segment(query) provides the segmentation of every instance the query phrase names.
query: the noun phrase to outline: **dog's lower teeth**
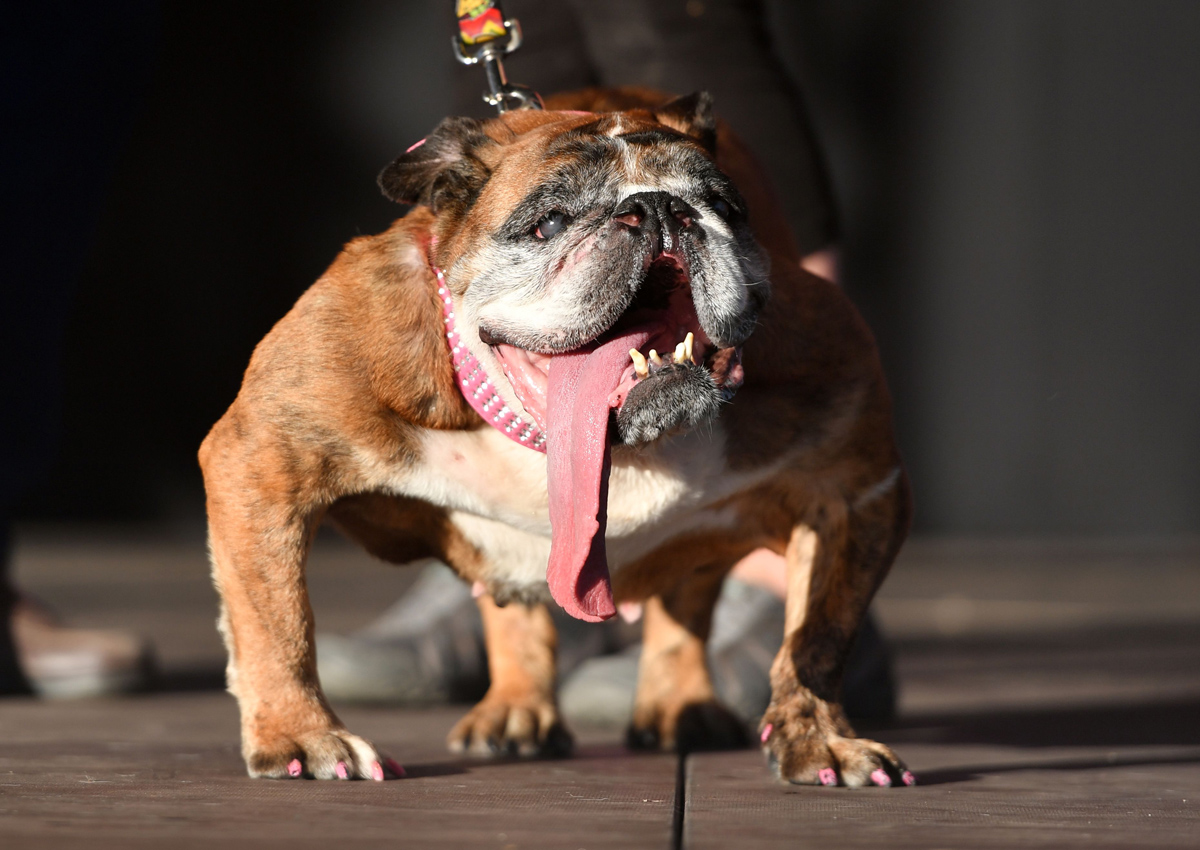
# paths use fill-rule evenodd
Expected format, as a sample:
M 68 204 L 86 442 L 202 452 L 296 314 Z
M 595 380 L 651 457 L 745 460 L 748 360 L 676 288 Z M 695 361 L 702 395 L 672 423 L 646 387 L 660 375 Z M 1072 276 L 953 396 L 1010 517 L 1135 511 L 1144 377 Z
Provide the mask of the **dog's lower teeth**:
M 640 378 L 644 378 L 648 377 L 650 373 L 647 364 L 646 358 L 636 349 L 630 349 L 630 355 L 635 367 L 635 374 Z
M 636 349 L 630 349 L 629 356 L 633 362 L 636 376 L 640 379 L 644 379 L 656 373 L 668 365 L 661 355 L 654 349 L 650 350 L 648 356 L 644 356 Z M 684 341 L 676 345 L 671 357 L 671 362 L 676 365 L 692 364 L 697 365 L 694 349 L 694 333 L 688 332 Z

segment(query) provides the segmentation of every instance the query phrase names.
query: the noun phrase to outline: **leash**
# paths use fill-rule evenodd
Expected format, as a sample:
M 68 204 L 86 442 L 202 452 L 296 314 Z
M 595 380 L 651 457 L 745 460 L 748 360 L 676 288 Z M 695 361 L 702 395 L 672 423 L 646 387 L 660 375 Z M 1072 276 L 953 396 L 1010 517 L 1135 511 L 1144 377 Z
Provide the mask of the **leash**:
M 515 51 L 523 42 L 522 32 L 518 20 L 504 17 L 499 0 L 456 0 L 456 14 L 459 32 L 451 41 L 459 63 L 470 65 L 482 63 L 486 73 L 489 90 L 482 99 L 501 113 L 519 109 L 544 109 L 540 95 L 529 87 L 510 84 L 507 79 L 502 62 L 503 55 Z
M 466 65 L 483 64 L 489 88 L 482 99 L 501 113 L 521 109 L 544 109 L 540 95 L 531 88 L 508 83 L 501 58 L 521 46 L 523 39 L 519 21 L 505 17 L 498 0 L 455 0 L 459 33 L 451 40 L 458 62 Z M 442 269 L 432 266 L 438 282 L 438 297 L 442 304 L 444 331 L 460 391 L 472 407 L 492 426 L 515 442 L 542 453 L 546 453 L 546 436 L 535 424 L 523 420 L 507 406 L 497 392 L 493 381 L 462 339 L 456 327 L 454 306 Z

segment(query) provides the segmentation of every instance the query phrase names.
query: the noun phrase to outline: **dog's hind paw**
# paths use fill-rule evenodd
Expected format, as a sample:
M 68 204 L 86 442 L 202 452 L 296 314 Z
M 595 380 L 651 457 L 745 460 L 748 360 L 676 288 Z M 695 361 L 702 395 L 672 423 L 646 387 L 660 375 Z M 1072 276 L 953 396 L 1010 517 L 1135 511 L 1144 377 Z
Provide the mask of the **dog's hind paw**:
M 488 696 L 458 722 L 447 737 L 447 745 L 452 752 L 488 757 L 518 756 L 523 757 L 556 757 L 569 755 L 573 747 L 573 738 L 559 718 L 557 708 L 552 703 L 537 701 L 526 704 L 517 704 Z
M 676 714 L 641 711 L 636 711 L 634 721 L 626 732 L 626 744 L 632 749 L 673 749 L 683 753 L 698 751 L 740 749 L 747 746 L 749 739 L 745 724 L 735 714 L 714 699 L 682 705 Z
M 403 768 L 393 760 L 379 754 L 373 745 L 365 740 L 342 729 L 328 729 L 298 735 L 272 745 L 248 746 L 245 755 L 249 776 L 257 778 L 369 779 L 379 781 L 404 776 Z

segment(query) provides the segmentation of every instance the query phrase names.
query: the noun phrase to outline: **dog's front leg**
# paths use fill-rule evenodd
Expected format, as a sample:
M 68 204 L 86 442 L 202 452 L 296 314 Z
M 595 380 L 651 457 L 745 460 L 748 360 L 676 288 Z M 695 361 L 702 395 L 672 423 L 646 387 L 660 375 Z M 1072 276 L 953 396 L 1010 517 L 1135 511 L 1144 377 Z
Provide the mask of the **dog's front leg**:
M 883 744 L 857 737 L 839 704 L 842 672 L 847 653 L 872 596 L 887 571 L 908 526 L 907 487 L 897 472 L 891 479 L 894 489 L 861 511 L 840 497 L 831 497 L 813 508 L 808 521 L 795 527 L 787 547 L 788 585 L 784 642 L 771 668 L 772 700 L 760 724 L 761 746 L 780 779 L 794 783 L 850 786 L 912 784 L 912 777 L 896 754 Z
M 385 778 L 381 758 L 370 743 L 347 732 L 324 698 L 316 674 L 313 619 L 304 577 L 305 562 L 319 515 L 287 503 L 276 489 L 261 486 L 273 477 L 250 473 L 240 461 L 224 463 L 219 449 L 203 455 L 208 496 L 209 536 L 214 582 L 221 597 L 220 628 L 229 652 L 228 687 L 240 705 L 243 754 L 250 776 L 278 778 Z
M 446 741 L 452 751 L 482 756 L 557 756 L 570 754 L 573 738 L 560 721 L 556 695 L 556 664 L 557 634 L 546 606 L 514 603 L 501 607 L 486 593 L 477 599 L 483 621 L 491 682 L 487 695 L 450 732 Z
M 643 646 L 632 722 L 626 736 L 629 746 L 640 749 L 677 749 L 682 752 L 703 749 L 724 749 L 745 746 L 747 742 L 746 728 L 739 719 L 716 700 L 706 660 L 706 648 L 714 607 L 727 571 L 727 567 L 701 571 L 667 594 L 647 600 L 644 610 Z

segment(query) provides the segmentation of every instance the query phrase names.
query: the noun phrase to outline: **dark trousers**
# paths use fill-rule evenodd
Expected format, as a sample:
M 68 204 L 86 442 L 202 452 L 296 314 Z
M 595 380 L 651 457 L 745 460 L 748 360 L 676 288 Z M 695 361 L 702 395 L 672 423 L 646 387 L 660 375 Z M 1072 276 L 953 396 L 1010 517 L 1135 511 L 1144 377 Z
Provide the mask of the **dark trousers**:
M 802 97 L 778 59 L 763 0 L 705 0 L 702 4 L 671 0 L 504 0 L 504 13 L 521 21 L 526 43 L 505 62 L 510 79 L 545 94 L 593 86 L 643 86 L 681 95 L 704 89 L 713 95 L 717 113 L 747 142 L 766 168 L 803 255 L 828 247 L 837 238 L 836 217 L 827 171 L 812 131 Z M 481 116 L 495 113 L 478 99 L 486 81 L 477 66 L 461 68 L 456 78 L 456 113 Z
M 0 693 L 29 692 L 17 662 L 9 626 L 16 593 L 8 576 L 12 516 L 22 496 L 44 475 L 53 461 L 60 423 L 62 341 L 74 284 L 82 269 L 107 182 L 133 118 L 151 63 L 157 12 L 153 3 L 116 0 L 98 4 L 47 2 L 8 6 L 0 16 L 0 111 L 5 128 L 0 137 L 0 169 L 5 222 L 0 280 Z

